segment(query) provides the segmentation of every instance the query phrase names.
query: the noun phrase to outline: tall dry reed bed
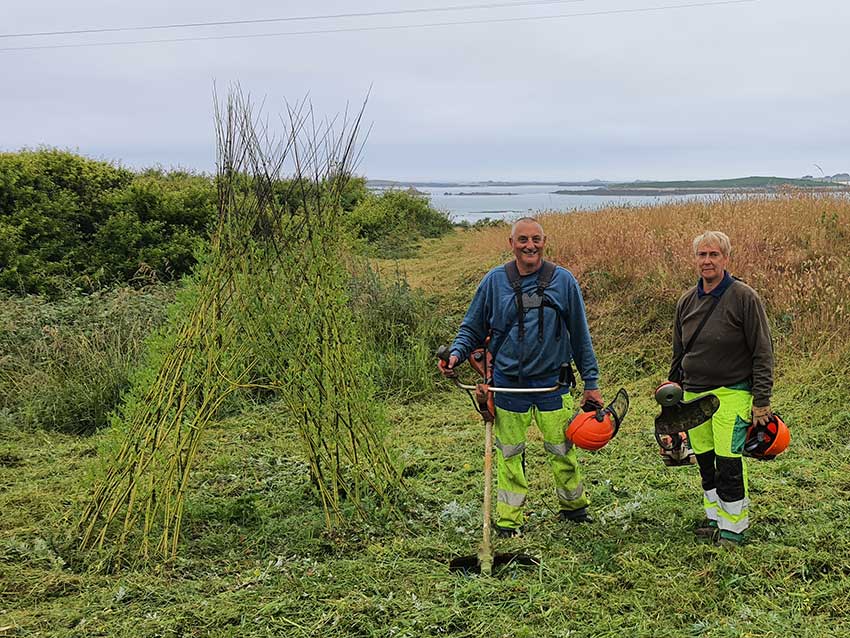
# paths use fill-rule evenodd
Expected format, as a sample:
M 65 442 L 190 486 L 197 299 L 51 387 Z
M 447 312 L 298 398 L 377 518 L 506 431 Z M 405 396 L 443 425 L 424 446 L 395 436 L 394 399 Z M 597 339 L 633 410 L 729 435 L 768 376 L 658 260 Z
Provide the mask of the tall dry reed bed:
M 850 197 L 789 191 L 779 196 L 723 197 L 708 201 L 679 202 L 646 207 L 614 207 L 592 212 L 541 215 L 549 240 L 550 257 L 571 270 L 579 279 L 592 313 L 601 318 L 614 310 L 627 314 L 632 322 L 658 313 L 657 321 L 642 326 L 656 330 L 672 321 L 671 308 L 679 294 L 696 281 L 691 243 L 694 236 L 710 228 L 729 234 L 733 248 L 730 271 L 754 287 L 764 300 L 779 342 L 802 354 L 841 348 L 850 340 L 850 252 L 846 249 L 850 233 Z M 482 252 L 482 259 L 492 258 L 493 246 L 504 246 L 505 229 L 483 229 L 470 249 Z M 615 308 L 618 297 L 629 302 L 630 308 Z

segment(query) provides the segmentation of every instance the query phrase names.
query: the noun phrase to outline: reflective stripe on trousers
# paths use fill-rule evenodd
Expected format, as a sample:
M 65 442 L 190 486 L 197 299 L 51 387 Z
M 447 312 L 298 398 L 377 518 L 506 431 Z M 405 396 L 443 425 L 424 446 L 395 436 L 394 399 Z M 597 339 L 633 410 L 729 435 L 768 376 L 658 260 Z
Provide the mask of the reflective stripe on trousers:
M 717 522 L 719 529 L 743 534 L 749 525 L 749 503 L 746 465 L 741 454 L 745 432 L 750 423 L 752 396 L 748 391 L 719 388 L 709 392 L 720 398 L 720 407 L 710 420 L 688 431 L 690 445 L 696 455 L 700 471 L 704 493 L 703 502 L 706 517 Z M 684 399 L 689 400 L 709 393 L 685 392 Z
M 496 448 L 501 452 L 503 457 L 506 459 L 513 457 L 524 452 L 526 448 L 526 444 L 525 442 L 515 445 L 506 445 L 501 442 L 497 436 L 495 442 Z
M 515 413 L 497 407 L 494 427 L 497 443 L 497 478 L 498 484 L 496 514 L 496 524 L 501 527 L 518 528 L 524 521 L 523 508 L 528 489 L 528 485 L 524 470 L 522 452 L 526 451 L 526 431 L 533 421 L 542 433 L 547 460 L 554 478 L 559 509 L 574 510 L 589 505 L 589 500 L 583 489 L 580 471 L 575 450 L 565 437 L 564 432 L 565 426 L 572 413 L 571 407 L 552 411 L 540 411 L 534 406 L 525 413 Z M 572 401 L 569 395 L 565 395 L 567 401 Z

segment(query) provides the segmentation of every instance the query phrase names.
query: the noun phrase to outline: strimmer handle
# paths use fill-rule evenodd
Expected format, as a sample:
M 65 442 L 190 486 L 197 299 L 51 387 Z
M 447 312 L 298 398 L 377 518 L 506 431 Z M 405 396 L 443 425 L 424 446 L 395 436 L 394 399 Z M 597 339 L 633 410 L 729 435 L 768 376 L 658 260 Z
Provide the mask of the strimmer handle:
M 571 385 L 570 372 L 570 363 L 563 363 L 560 368 L 558 382 L 558 386 L 567 386 Z
M 443 345 L 440 345 L 436 352 L 436 355 L 438 358 L 446 363 L 448 363 L 450 359 L 451 353 L 449 346 Z

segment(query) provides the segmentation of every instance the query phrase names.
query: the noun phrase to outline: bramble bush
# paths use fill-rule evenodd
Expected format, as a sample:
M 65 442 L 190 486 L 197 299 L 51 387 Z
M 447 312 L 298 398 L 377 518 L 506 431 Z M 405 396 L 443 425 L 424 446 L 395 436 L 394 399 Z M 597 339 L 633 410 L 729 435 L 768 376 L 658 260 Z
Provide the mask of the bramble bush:
M 92 239 L 93 251 L 103 277 L 108 281 L 129 281 L 142 264 L 148 264 L 162 280 L 170 280 L 191 272 L 196 262 L 194 253 L 206 240 L 209 225 L 215 214 L 214 193 L 209 178 L 180 171 L 166 173 L 159 170 L 149 170 L 137 176 L 128 187 L 112 194 L 110 200 L 112 214 L 99 225 Z
M 137 173 L 108 162 L 93 160 L 67 151 L 45 148 L 0 154 L 0 288 L 19 294 L 41 294 L 56 299 L 68 290 L 90 291 L 132 281 L 139 268 L 154 273 L 160 281 L 172 281 L 193 271 L 198 251 L 204 251 L 212 221 L 216 218 L 217 185 L 211 176 L 180 170 L 167 171 L 155 167 Z M 290 179 L 276 180 L 273 192 L 279 206 L 297 210 L 304 198 L 314 201 L 318 186 Z M 364 177 L 352 177 L 339 195 L 342 210 L 350 213 L 369 197 Z M 417 233 L 433 233 L 426 204 L 405 208 L 404 215 L 415 214 Z
M 346 217 L 346 221 L 356 238 L 361 241 L 361 252 L 383 257 L 399 257 L 409 255 L 418 239 L 439 237 L 452 230 L 452 224 L 446 214 L 433 208 L 428 201 L 427 197 L 412 190 L 389 190 L 379 194 L 370 193 L 362 199 Z
M 210 177 L 179 171 L 149 170 L 138 174 L 107 162 L 88 159 L 70 152 L 54 149 L 40 149 L 0 154 L 0 288 L 23 294 L 44 294 L 55 298 L 64 290 L 76 288 L 91 290 L 116 283 L 129 281 L 140 267 L 155 271 L 160 280 L 176 279 L 190 271 L 195 262 L 193 251 L 206 239 L 208 226 L 215 214 L 215 191 Z

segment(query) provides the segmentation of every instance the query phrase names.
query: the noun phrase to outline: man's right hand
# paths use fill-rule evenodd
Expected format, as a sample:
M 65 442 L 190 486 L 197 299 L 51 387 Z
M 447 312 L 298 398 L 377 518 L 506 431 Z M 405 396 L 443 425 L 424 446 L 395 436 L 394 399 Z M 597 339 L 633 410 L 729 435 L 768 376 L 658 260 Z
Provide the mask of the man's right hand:
M 585 405 L 594 406 L 592 409 L 599 409 L 605 406 L 600 389 L 595 389 L 591 390 L 585 389 L 583 393 L 582 399 L 580 404 L 583 410 Z
M 451 378 L 455 377 L 457 374 L 454 369 L 457 364 L 459 360 L 457 356 L 451 355 L 449 358 L 448 362 L 439 359 L 438 366 L 444 377 Z
M 770 404 L 760 407 L 752 406 L 752 423 L 756 426 L 762 426 L 767 425 L 772 415 L 771 405 Z

